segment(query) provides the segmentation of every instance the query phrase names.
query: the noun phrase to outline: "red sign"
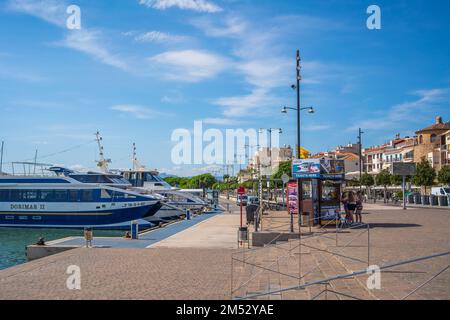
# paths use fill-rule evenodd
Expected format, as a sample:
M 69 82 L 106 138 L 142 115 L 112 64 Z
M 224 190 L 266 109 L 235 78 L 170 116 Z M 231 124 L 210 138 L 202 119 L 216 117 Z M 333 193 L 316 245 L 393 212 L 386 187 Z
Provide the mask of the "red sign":
M 245 188 L 242 186 L 240 186 L 237 191 L 238 194 L 241 195 L 245 194 Z

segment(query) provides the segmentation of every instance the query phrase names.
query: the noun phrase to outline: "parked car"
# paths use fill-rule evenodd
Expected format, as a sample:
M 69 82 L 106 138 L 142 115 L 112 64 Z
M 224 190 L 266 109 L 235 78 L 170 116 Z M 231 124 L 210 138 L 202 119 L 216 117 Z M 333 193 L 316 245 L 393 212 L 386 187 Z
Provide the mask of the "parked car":
M 246 195 L 239 195 L 237 196 L 236 205 L 239 206 L 241 205 L 241 201 L 242 201 L 242 205 L 245 206 L 247 205 L 248 201 L 248 196 Z
M 441 196 L 450 196 L 450 187 L 432 187 L 431 193 L 432 195 Z

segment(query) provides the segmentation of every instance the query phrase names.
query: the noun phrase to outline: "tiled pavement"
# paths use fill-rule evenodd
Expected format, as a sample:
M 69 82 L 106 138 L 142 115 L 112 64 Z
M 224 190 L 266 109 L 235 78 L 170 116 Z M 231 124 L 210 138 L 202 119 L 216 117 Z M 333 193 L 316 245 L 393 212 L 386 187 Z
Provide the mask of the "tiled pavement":
M 4 270 L 0 272 L 0 299 L 181 299 L 228 299 L 230 290 L 230 251 L 225 249 L 181 249 L 165 248 L 143 249 L 92 249 L 80 248 Z M 66 286 L 67 275 L 66 270 L 69 265 L 78 265 L 81 270 L 81 290 L 68 290 Z
M 370 264 L 380 265 L 450 250 L 450 217 L 448 211 L 428 209 L 410 209 L 406 211 L 396 208 L 377 205 L 366 205 L 363 219 L 370 223 Z M 303 278 L 301 284 L 365 269 L 368 257 L 367 246 L 368 240 L 366 228 L 348 230 L 338 235 L 338 248 L 336 244 L 335 227 L 329 227 L 329 233 L 319 237 L 307 237 L 308 228 L 303 229 L 301 264 Z M 288 276 L 298 275 L 299 270 L 298 253 L 299 240 L 292 240 L 288 243 L 279 243 L 275 246 L 263 248 L 246 257 L 247 261 L 283 273 L 281 274 L 233 261 L 235 272 L 241 274 L 233 279 L 235 289 L 250 279 L 248 283 L 234 293 L 235 297 L 245 296 L 266 291 L 298 285 L 298 280 Z M 359 299 L 401 299 L 450 264 L 450 257 L 447 256 L 395 268 L 381 274 L 381 290 L 368 290 L 366 286 L 367 274 L 352 278 L 330 281 L 327 288 Z M 450 299 L 450 268 L 410 297 L 408 299 Z M 275 295 L 260 297 L 267 299 L 310 299 L 314 297 L 318 299 L 352 299 L 340 294 L 323 293 L 317 297 L 325 288 L 324 284 L 311 286 L 303 290 L 292 290 Z M 279 220 L 280 212 L 271 214 L 278 219 L 265 219 L 265 230 L 272 228 L 278 230 L 288 226 L 289 219 Z M 340 253 L 340 257 L 326 252 Z M 242 257 L 238 253 L 235 258 Z M 291 253 L 288 248 L 293 248 Z
M 299 263 L 298 239 L 253 251 L 224 249 L 212 244 L 213 248 L 183 248 L 169 247 L 142 249 L 77 249 L 0 271 L 0 299 L 226 299 L 230 297 L 231 273 L 233 269 L 233 289 L 247 281 L 247 285 L 234 293 L 234 297 L 298 285 Z M 363 219 L 371 224 L 370 235 L 371 241 L 370 264 L 382 265 L 386 263 L 450 250 L 450 218 L 446 210 L 412 209 L 405 211 L 395 208 L 376 205 L 367 205 Z M 352 230 L 340 234 L 337 248 L 332 227 L 328 233 L 318 237 L 308 237 L 305 233 L 302 239 L 301 270 L 303 283 L 362 269 L 367 266 L 367 236 L 364 230 Z M 327 286 L 330 290 L 364 299 L 400 299 L 450 263 L 448 256 L 397 268 L 382 275 L 382 290 L 369 291 L 365 285 L 367 275 L 344 280 L 331 281 Z M 409 298 L 413 299 L 450 299 L 450 269 Z M 351 299 L 341 294 L 323 293 L 324 284 L 309 287 L 303 290 L 294 290 L 262 297 L 266 299 L 310 299 L 317 296 L 317 299 Z M 66 267 L 73 264 L 80 266 L 82 274 L 81 291 L 71 291 L 66 288 Z M 230 259 L 232 251 L 235 259 L 242 258 L 245 252 L 245 261 L 254 263 L 254 266 Z M 262 271 L 258 266 L 270 267 L 278 272 Z M 326 251 L 339 252 L 344 256 L 332 255 Z M 342 247 L 352 239 L 350 246 Z M 209 241 L 222 241 L 221 237 Z

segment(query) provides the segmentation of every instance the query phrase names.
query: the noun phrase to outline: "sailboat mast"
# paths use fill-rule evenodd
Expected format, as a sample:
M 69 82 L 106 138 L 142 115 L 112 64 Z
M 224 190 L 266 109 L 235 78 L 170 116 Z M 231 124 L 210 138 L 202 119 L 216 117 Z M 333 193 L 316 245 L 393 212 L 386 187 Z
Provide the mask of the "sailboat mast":
M 2 141 L 1 144 L 0 159 L 0 173 L 4 172 L 2 171 L 3 161 L 3 157 L 4 145 L 4 141 Z

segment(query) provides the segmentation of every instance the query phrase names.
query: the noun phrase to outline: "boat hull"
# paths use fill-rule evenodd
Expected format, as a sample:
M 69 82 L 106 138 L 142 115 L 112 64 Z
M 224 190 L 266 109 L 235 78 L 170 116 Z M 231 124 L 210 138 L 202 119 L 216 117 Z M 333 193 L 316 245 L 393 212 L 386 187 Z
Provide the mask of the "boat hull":
M 30 227 L 69 228 L 76 228 L 91 227 L 114 224 L 146 218 L 154 215 L 163 205 L 158 201 L 138 206 L 123 208 L 97 210 L 75 211 L 21 211 L 4 211 L 0 212 L 0 227 Z

